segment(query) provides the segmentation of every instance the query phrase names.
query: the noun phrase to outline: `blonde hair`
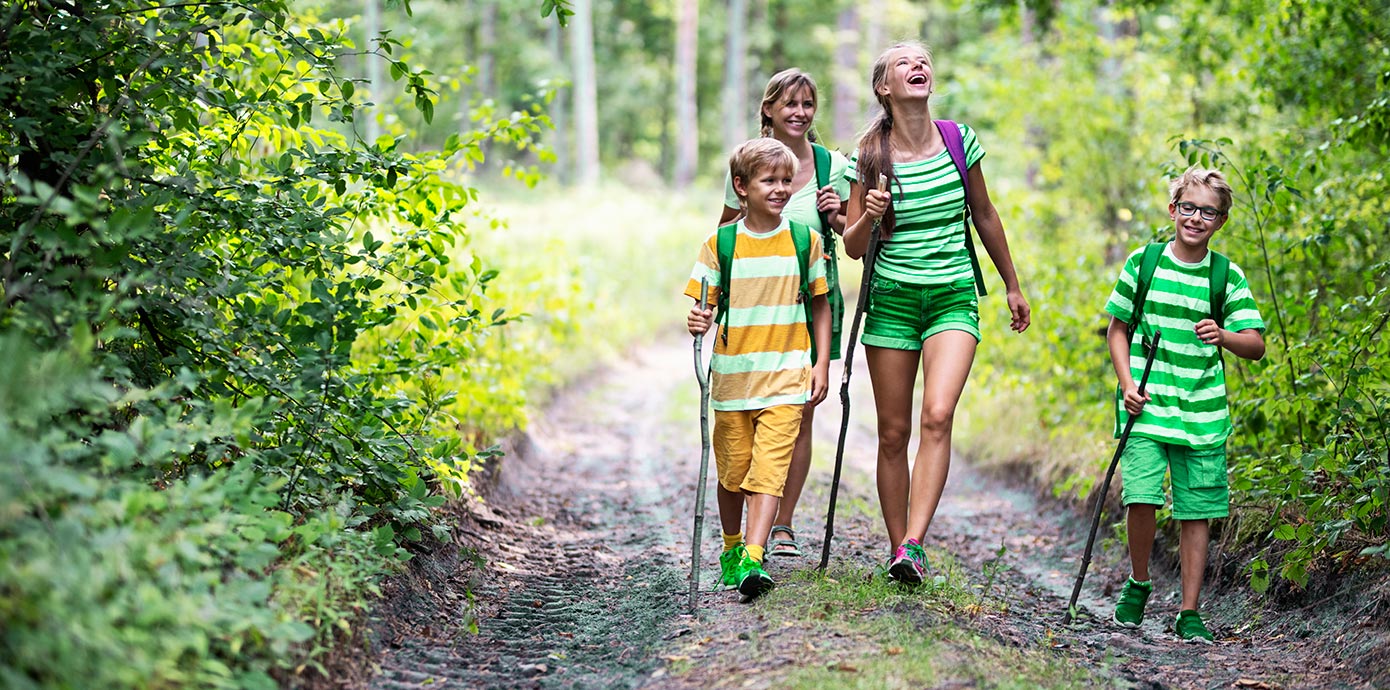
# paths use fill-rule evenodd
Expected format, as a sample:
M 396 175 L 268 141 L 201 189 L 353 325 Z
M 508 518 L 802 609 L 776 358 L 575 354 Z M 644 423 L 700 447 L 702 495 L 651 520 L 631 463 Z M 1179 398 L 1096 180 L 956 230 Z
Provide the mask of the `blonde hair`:
M 759 109 L 761 137 L 771 137 L 773 133 L 772 120 L 766 112 L 769 107 L 774 105 L 786 94 L 792 93 L 801 88 L 808 89 L 812 102 L 818 105 L 818 91 L 815 81 L 806 73 L 793 67 L 774 74 L 767 83 Z M 808 130 L 807 137 L 810 141 L 818 141 L 813 130 Z
M 749 140 L 736 148 L 729 159 L 729 163 L 731 179 L 735 178 L 743 180 L 745 185 L 753 178 L 758 171 L 770 168 L 776 170 L 790 170 L 794 177 L 799 167 L 799 161 L 789 147 L 774 138 L 762 137 Z M 740 202 L 745 202 L 744 194 L 739 194 Z
M 874 61 L 871 73 L 871 87 L 882 111 L 869 123 L 859 141 L 857 158 L 855 164 L 861 186 L 864 190 L 876 188 L 879 175 L 887 176 L 890 190 L 896 181 L 893 169 L 890 142 L 893 120 L 891 104 L 886 95 L 879 92 L 879 87 L 886 82 L 890 65 L 888 63 L 889 57 L 893 52 L 902 48 L 913 48 L 921 51 L 931 67 L 931 52 L 925 45 L 915 41 L 900 41 L 885 49 Z M 884 238 L 891 236 L 895 223 L 894 209 L 891 205 L 882 217 L 880 228 Z
M 1220 208 L 1223 214 L 1229 211 L 1233 203 L 1233 191 L 1224 177 L 1219 171 L 1194 167 L 1188 169 L 1169 183 L 1170 203 L 1176 205 L 1188 188 L 1194 185 L 1201 185 L 1206 187 L 1217 195 Z

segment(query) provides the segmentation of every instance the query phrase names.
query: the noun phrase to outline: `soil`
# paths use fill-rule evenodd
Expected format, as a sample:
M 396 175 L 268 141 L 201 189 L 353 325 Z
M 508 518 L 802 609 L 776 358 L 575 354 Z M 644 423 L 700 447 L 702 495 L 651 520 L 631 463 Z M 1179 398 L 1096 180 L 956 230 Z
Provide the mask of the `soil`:
M 409 572 L 389 582 L 372 624 L 377 673 L 366 684 L 372 688 L 777 688 L 785 675 L 766 671 L 825 664 L 874 652 L 877 642 L 852 635 L 827 639 L 810 624 L 769 623 L 764 601 L 742 604 L 734 592 L 714 591 L 720 545 L 712 458 L 708 472 L 698 614 L 688 612 L 692 519 L 700 458 L 698 400 L 689 339 L 676 339 L 635 349 L 622 362 L 563 391 L 486 482 L 481 497 L 454 505 L 454 542 L 414 559 Z M 951 623 L 1008 646 L 1041 650 L 1081 667 L 1110 687 L 1175 688 L 1390 688 L 1390 635 L 1385 613 L 1356 595 L 1357 587 L 1382 586 L 1384 581 L 1347 586 L 1316 602 L 1283 602 L 1283 610 L 1237 586 L 1204 594 L 1204 608 L 1216 645 L 1183 645 L 1170 633 L 1177 606 L 1175 573 L 1155 568 L 1156 590 L 1142 629 L 1128 632 L 1108 624 L 1110 607 L 1128 570 L 1122 543 L 1100 539 L 1079 605 L 1080 621 L 1066 626 L 1063 620 L 1090 518 L 1044 499 L 1009 477 L 988 477 L 956 457 L 943 501 L 927 538 L 929 553 L 945 555 L 983 594 L 989 605 L 953 615 Z M 888 551 L 873 484 L 874 430 L 867 373 L 857 361 L 830 571 L 869 574 Z M 838 365 L 834 365 L 832 395 L 816 412 L 816 461 L 795 523 L 806 555 L 799 559 L 771 558 L 769 569 L 782 588 L 808 587 L 809 578 L 792 575 L 815 568 L 819 560 L 835 442 L 840 423 Z M 987 673 L 940 687 L 990 686 Z M 770 641 L 756 657 L 744 654 L 751 640 Z

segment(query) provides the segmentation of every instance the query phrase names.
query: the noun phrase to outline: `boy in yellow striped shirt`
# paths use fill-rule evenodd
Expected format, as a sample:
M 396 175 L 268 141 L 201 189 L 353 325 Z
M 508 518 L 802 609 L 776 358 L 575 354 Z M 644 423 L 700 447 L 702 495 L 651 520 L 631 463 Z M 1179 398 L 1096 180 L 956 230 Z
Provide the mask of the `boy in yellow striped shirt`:
M 773 138 L 759 138 L 739 146 L 730 158 L 731 179 L 745 211 L 736 225 L 728 279 L 721 284 L 718 231 L 704 241 L 684 293 L 696 301 L 686 319 L 691 334 L 702 336 L 715 322 L 715 305 L 720 303 L 719 285 L 728 284 L 727 313 L 718 314 L 723 330 L 716 339 L 711 365 L 711 405 L 716 414 L 712 440 L 718 476 L 718 502 L 725 549 L 720 557 L 722 581 L 750 599 L 770 589 L 775 583 L 762 567 L 768 536 L 778 507 L 805 403 L 819 404 L 827 393 L 830 344 L 830 316 L 822 248 L 818 233 L 809 232 L 809 253 L 804 280 L 809 294 L 802 294 L 802 268 L 790 224 L 781 214 L 790 197 L 798 162 L 791 149 Z M 711 286 L 707 304 L 699 304 L 701 279 Z M 811 299 L 811 325 L 808 329 L 806 299 Z M 746 527 L 742 522 L 745 502 L 748 508 Z M 816 356 L 812 362 L 812 331 Z

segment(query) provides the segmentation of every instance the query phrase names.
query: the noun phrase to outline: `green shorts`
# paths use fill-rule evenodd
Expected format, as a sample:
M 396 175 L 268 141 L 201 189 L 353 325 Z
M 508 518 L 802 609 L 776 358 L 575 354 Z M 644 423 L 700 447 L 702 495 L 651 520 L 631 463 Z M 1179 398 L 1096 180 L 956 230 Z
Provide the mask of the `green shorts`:
M 1140 437 L 1130 437 L 1120 458 L 1123 488 L 1121 499 L 1123 505 L 1141 504 L 1162 506 L 1166 503 L 1163 487 L 1165 473 L 1170 473 L 1173 498 L 1172 518 L 1178 520 L 1196 520 L 1227 517 L 1229 513 L 1229 493 L 1224 445 L 1208 449 L 1196 449 Z
M 920 285 L 874 276 L 872 280 L 861 341 L 865 345 L 912 351 L 920 350 L 924 341 L 930 336 L 949 330 L 965 331 L 980 341 L 978 302 L 973 278 L 959 280 L 946 285 Z

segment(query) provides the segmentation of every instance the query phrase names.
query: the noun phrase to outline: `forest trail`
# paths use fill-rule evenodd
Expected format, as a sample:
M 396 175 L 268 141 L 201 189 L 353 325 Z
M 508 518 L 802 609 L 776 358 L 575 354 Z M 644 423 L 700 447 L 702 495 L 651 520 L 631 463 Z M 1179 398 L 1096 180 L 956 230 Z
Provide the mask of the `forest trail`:
M 816 414 L 816 457 L 796 524 L 806 557 L 772 560 L 769 568 L 779 587 L 758 602 L 741 605 L 735 592 L 713 591 L 720 545 L 711 458 L 698 615 L 686 611 L 695 478 L 699 461 L 698 395 L 689 340 L 674 337 L 631 351 L 621 366 L 605 369 L 563 392 L 532 427 L 527 447 L 505 459 L 492 494 L 459 510 L 458 541 L 466 549 L 419 556 L 409 575 L 392 581 L 375 627 L 381 667 L 370 688 L 630 688 L 919 687 L 1372 688 L 1368 670 L 1384 667 L 1368 657 L 1367 634 L 1333 638 L 1314 613 L 1296 611 L 1279 617 L 1251 616 L 1234 594 L 1206 596 L 1215 646 L 1182 645 L 1169 629 L 1177 608 L 1175 574 L 1155 571 L 1158 588 L 1141 631 L 1123 631 L 1088 615 L 1071 628 L 1061 623 L 1088 521 L 955 460 L 940 511 L 928 537 L 932 582 L 912 591 L 869 578 L 887 550 L 873 483 L 873 414 L 867 374 L 858 361 L 852 387 L 852 417 L 829 573 L 816 574 L 835 443 L 841 416 L 838 398 L 840 365 L 832 366 L 832 393 Z M 1125 573 L 1119 544 L 1099 542 L 1080 605 L 1104 619 Z

